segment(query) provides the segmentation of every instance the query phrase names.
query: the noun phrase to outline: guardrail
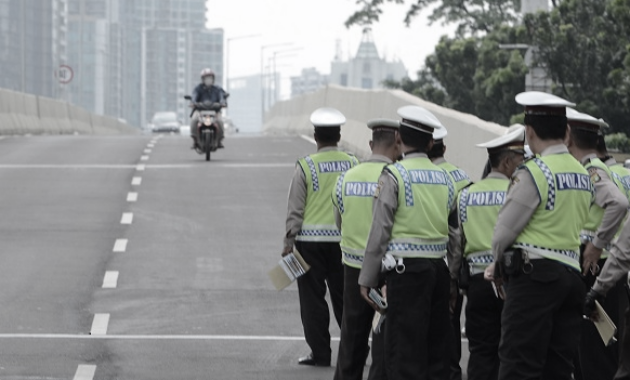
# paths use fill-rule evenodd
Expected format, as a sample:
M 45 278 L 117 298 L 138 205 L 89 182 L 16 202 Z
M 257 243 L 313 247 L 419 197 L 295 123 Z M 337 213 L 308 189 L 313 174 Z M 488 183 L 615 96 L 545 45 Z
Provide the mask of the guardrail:
M 474 116 L 436 105 L 399 90 L 371 90 L 351 89 L 334 85 L 330 85 L 318 91 L 276 103 L 266 115 L 263 131 L 269 134 L 282 134 L 287 133 L 313 135 L 313 126 L 309 123 L 310 114 L 319 107 L 334 107 L 340 110 L 348 120 L 341 130 L 342 139 L 341 144 L 347 150 L 356 154 L 359 158 L 364 159 L 370 154 L 369 144 L 371 133 L 366 124 L 369 119 L 380 117 L 399 119 L 396 112 L 399 107 L 411 104 L 422 106 L 432 112 L 448 130 L 448 134 L 444 141 L 447 148 L 445 158 L 449 161 L 465 170 L 474 181 L 480 179 L 487 159 L 487 149 L 476 148 L 475 144 L 487 141 L 505 133 L 506 128 L 498 124 L 484 121 Z
M 0 135 L 49 134 L 137 134 L 141 131 L 113 117 L 94 114 L 74 105 L 54 99 L 30 94 L 17 92 L 5 89 L 0 89 Z

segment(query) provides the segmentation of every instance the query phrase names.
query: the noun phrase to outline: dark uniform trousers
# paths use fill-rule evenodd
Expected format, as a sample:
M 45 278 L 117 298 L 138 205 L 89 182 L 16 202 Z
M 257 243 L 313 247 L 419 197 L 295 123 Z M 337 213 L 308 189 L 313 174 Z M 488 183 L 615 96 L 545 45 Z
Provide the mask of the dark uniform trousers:
M 613 344 L 607 347 L 604 344 L 594 324 L 588 320 L 582 320 L 582 336 L 578 351 L 575 375 L 575 380 L 587 380 L 591 379 L 612 380 L 615 376 L 620 358 L 619 353 L 619 344 Z M 623 313 L 628 304 L 628 298 L 625 293 L 624 284 L 626 279 L 624 278 L 608 291 L 606 298 L 602 306 L 608 315 L 618 328 L 618 336 L 622 336 L 624 328 L 621 322 L 624 318 Z M 596 277 L 590 273 L 583 278 L 586 284 L 586 290 L 590 289 L 594 283 Z M 601 260 L 597 263 L 601 268 L 605 265 L 605 260 Z
M 630 380 L 630 307 L 627 307 L 625 313 L 625 321 L 624 332 L 619 342 L 620 346 L 620 357 L 619 366 L 616 374 L 614 380 Z M 630 298 L 630 289 L 626 289 L 628 293 L 628 298 Z
M 533 268 L 529 275 L 522 272 L 508 278 L 507 295 L 501 319 L 502 333 L 499 349 L 500 366 L 499 373 L 499 380 L 539 379 L 544 380 L 570 380 L 574 369 L 573 360 L 576 354 L 581 334 L 582 310 L 585 294 L 584 284 L 578 271 L 556 261 L 545 259 L 536 259 L 531 261 Z
M 504 302 L 494 294 L 491 283 L 483 279 L 483 272 L 470 277 L 467 293 L 466 316 L 466 330 L 469 343 L 469 349 L 470 353 L 467 372 L 469 380 L 498 380 L 499 362 L 498 350 L 501 334 L 501 316 Z
M 441 259 L 404 259 L 405 273 L 399 274 L 395 271 L 388 272 L 386 276 L 388 305 L 387 317 L 385 321 L 385 350 L 387 379 L 404 380 L 408 379 L 419 380 L 443 380 L 448 378 L 449 374 L 448 358 L 450 321 L 448 304 L 450 276 L 445 261 Z
M 462 347 L 461 346 L 461 314 L 463 302 L 463 296 L 458 294 L 454 310 L 450 317 L 451 325 L 450 340 L 451 344 L 449 349 L 450 353 L 449 359 L 450 375 L 449 380 L 462 380 L 462 373 L 460 364 Z
M 297 279 L 299 292 L 301 317 L 306 341 L 310 347 L 316 362 L 325 364 L 330 363 L 331 358 L 330 335 L 329 329 L 330 321 L 330 315 L 328 305 L 325 298 L 327 285 L 330 295 L 334 316 L 339 326 L 341 326 L 343 303 L 343 268 L 339 243 L 319 242 L 306 242 L 296 241 L 295 246 L 305 260 L 311 267 L 309 271 Z
M 375 310 L 361 297 L 358 281 L 360 270 L 349 266 L 344 266 L 344 273 L 343 314 L 341 328 L 341 337 L 334 380 L 362 380 L 364 367 L 370 349 L 368 342 Z M 383 328 L 379 334 L 373 334 L 372 343 L 372 364 L 369 371 L 368 380 L 378 380 L 385 379 L 383 349 Z

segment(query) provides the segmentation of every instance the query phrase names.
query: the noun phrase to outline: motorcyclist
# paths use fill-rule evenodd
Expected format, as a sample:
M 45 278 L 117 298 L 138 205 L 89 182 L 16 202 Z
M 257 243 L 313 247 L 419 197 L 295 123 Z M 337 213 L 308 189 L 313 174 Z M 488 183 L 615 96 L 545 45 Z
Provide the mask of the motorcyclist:
M 214 84 L 215 82 L 215 72 L 209 68 L 205 68 L 200 73 L 201 79 L 201 83 L 194 88 L 192 95 L 192 102 L 197 103 L 219 103 L 223 107 L 227 106 L 225 99 L 225 91 L 219 86 Z M 195 112 L 192 118 L 190 128 L 191 137 L 193 138 L 193 149 L 198 146 L 199 137 L 199 133 L 197 125 L 199 117 L 198 112 Z M 220 112 L 217 112 L 217 117 L 216 122 L 218 126 L 218 136 L 219 140 L 218 147 L 223 149 L 224 127 L 223 122 L 220 116 Z

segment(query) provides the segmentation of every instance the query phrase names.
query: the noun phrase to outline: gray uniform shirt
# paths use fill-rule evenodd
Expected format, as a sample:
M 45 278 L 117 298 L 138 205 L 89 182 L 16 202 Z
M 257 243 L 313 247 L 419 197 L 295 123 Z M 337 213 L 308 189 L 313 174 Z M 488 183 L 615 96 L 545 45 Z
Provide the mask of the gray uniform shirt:
M 594 183 L 595 195 L 594 203 L 598 206 L 604 209 L 604 214 L 593 241 L 594 246 L 601 249 L 605 248 L 613 239 L 626 214 L 628 207 L 628 199 L 617 186 L 604 170 L 598 168 L 594 168 L 601 179 Z M 590 159 L 597 158 L 596 154 L 590 154 L 582 158 L 581 163 L 587 165 Z
M 300 165 L 296 164 L 288 195 L 288 205 L 286 221 L 286 232 L 284 238 L 284 247 L 293 247 L 297 235 L 302 227 L 307 195 L 306 177 Z M 337 151 L 339 147 L 325 147 L 318 150 L 317 152 Z
M 386 253 L 394 223 L 395 214 L 398 206 L 398 183 L 394 176 L 389 172 L 385 172 L 379 177 L 378 197 L 374 199 L 372 225 L 368 237 L 364 260 L 358 281 L 359 285 L 369 287 L 376 287 L 380 276 L 382 259 Z M 418 153 L 414 153 L 405 156 L 405 158 L 416 158 L 420 157 L 427 158 L 426 154 Z M 455 202 L 454 200 L 452 212 L 456 211 Z M 449 230 L 449 239 L 451 234 Z
M 365 163 L 382 163 L 387 165 L 393 163 L 393 161 L 388 157 L 382 155 L 376 154 L 371 154 L 367 160 L 363 161 Z M 338 229 L 341 230 L 341 227 L 342 217 L 338 209 L 338 208 L 333 206 L 334 209 L 335 221 L 336 224 Z

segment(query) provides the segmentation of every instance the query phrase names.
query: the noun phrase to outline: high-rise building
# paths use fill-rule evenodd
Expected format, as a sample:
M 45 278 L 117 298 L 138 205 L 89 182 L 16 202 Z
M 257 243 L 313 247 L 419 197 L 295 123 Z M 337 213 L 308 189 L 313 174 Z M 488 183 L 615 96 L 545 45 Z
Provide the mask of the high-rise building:
M 192 91 L 191 83 L 196 85 L 199 81 L 198 73 L 205 67 L 211 67 L 216 73 L 216 83 L 221 83 L 223 75 L 223 30 L 209 30 L 205 28 L 206 18 L 206 0 L 126 0 L 120 3 L 120 22 L 124 32 L 123 57 L 123 96 L 124 118 L 134 125 L 145 125 L 156 111 L 175 111 L 181 116 L 187 116 L 186 106 L 183 95 Z M 159 41 L 162 36 L 165 40 Z
M 261 76 L 257 74 L 256 75 L 234 78 L 230 78 L 230 96 L 228 100 L 228 107 L 227 112 L 232 123 L 240 132 L 249 133 L 261 132 L 262 128 L 261 118 L 262 110 Z
M 383 88 L 382 81 L 389 80 L 393 80 L 398 81 L 407 76 L 407 71 L 403 63 L 399 60 L 390 62 L 380 57 L 372 36 L 371 28 L 366 28 L 363 32 L 363 37 L 355 57 L 347 61 L 340 61 L 338 55 L 332 63 L 331 67 L 330 82 L 342 86 L 369 89 Z
M 61 87 L 55 76 L 60 64 L 65 63 L 66 56 L 67 0 L 34 1 L 12 0 L 0 0 L 0 67 L 2 71 L 0 78 L 0 87 L 50 97 L 58 97 L 61 92 Z
M 297 96 L 308 93 L 314 92 L 321 88 L 325 87 L 329 81 L 329 76 L 321 74 L 316 68 L 306 68 L 301 71 L 301 76 L 291 77 L 291 97 Z

